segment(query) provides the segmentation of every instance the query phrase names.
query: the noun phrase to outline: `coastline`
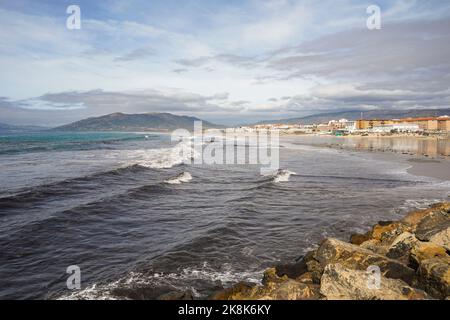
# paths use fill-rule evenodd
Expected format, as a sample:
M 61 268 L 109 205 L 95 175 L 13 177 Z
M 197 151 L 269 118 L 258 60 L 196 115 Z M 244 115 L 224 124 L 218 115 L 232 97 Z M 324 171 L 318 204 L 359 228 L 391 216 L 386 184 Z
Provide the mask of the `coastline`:
M 299 142 L 302 144 L 320 148 L 366 153 L 379 159 L 390 161 L 397 161 L 408 165 L 406 172 L 413 175 L 418 176 L 428 177 L 444 181 L 450 181 L 450 139 L 439 137 L 409 136 L 400 135 L 386 136 L 344 136 L 338 137 L 330 135 L 304 135 L 286 134 L 281 136 L 289 142 Z M 405 139 L 413 143 L 405 145 L 401 143 Z M 445 144 L 438 148 L 437 143 L 445 142 Z M 419 145 L 419 142 L 425 143 L 425 146 Z M 382 143 L 376 143 L 380 141 L 381 139 Z M 431 145 L 426 144 L 431 142 Z
M 265 271 L 261 286 L 242 282 L 231 287 L 217 292 L 209 298 L 213 300 L 408 300 L 450 299 L 450 213 L 450 202 L 435 204 L 426 210 L 413 211 L 399 221 L 381 221 L 365 234 L 353 234 L 349 242 L 345 242 L 332 238 L 327 238 L 319 244 L 317 249 L 309 252 L 298 261 L 291 264 L 277 265 Z
M 407 169 L 408 173 L 418 176 L 424 176 L 442 180 L 450 181 L 450 161 L 446 160 L 438 161 L 440 160 L 428 160 L 413 158 L 407 160 L 411 165 L 411 167 Z

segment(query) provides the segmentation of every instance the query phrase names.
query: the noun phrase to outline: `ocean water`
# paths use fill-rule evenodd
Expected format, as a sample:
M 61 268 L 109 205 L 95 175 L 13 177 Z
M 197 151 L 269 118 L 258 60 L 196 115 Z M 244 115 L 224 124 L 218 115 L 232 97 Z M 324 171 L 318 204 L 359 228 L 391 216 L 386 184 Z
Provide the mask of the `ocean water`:
M 0 136 L 0 298 L 29 299 L 152 299 L 173 290 L 191 290 L 198 298 L 204 298 L 219 288 L 241 281 L 260 282 L 263 269 L 280 262 L 291 262 L 315 246 L 324 237 L 335 237 L 347 240 L 351 233 L 365 231 L 377 221 L 398 219 L 407 211 L 447 199 L 450 189 L 449 182 L 410 175 L 405 170 L 411 165 L 400 159 L 378 159 L 369 153 L 338 150 L 309 145 L 291 138 L 280 140 L 280 171 L 273 176 L 262 176 L 257 165 L 192 165 L 189 158 L 174 156 L 173 152 L 184 142 L 171 142 L 169 135 L 144 133 L 38 133 Z M 81 290 L 70 291 L 66 286 L 66 267 L 77 264 L 81 270 Z

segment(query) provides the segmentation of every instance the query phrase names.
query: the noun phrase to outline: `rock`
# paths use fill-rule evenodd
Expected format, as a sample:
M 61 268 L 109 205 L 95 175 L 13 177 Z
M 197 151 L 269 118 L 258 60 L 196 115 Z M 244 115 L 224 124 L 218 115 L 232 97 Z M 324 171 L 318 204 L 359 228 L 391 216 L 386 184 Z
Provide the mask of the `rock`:
M 436 212 L 432 212 L 426 216 L 420 221 L 415 230 L 415 235 L 419 240 L 424 241 L 430 241 L 431 238 L 441 232 L 444 231 L 450 227 L 450 214 L 446 211 L 438 211 Z
M 423 218 L 427 216 L 431 213 L 439 211 L 447 211 L 447 213 L 450 209 L 450 203 L 440 203 L 438 204 L 432 205 L 430 208 L 423 210 L 416 211 L 408 214 L 403 220 L 402 218 L 402 222 L 414 228 L 418 225 Z
M 264 273 L 262 283 L 264 285 L 270 282 L 280 282 L 288 280 L 290 278 L 286 275 L 278 276 L 277 273 L 277 269 L 275 268 L 268 268 Z
M 448 256 L 446 252 L 445 248 L 442 247 L 430 242 L 425 242 L 417 241 L 412 248 L 410 252 L 410 257 L 409 261 L 411 266 L 416 269 L 420 266 L 421 261 L 434 258 L 438 258 L 440 257 L 445 258 Z
M 287 276 L 289 278 L 294 279 L 300 276 L 304 273 L 308 271 L 307 268 L 306 262 L 302 260 L 302 261 L 296 263 L 288 264 L 280 264 L 275 266 L 276 272 L 277 275 L 281 277 L 283 276 Z
M 435 205 L 425 210 L 420 210 L 410 214 L 400 222 L 382 221 L 373 227 L 371 231 L 365 234 L 355 234 L 350 238 L 351 244 L 332 238 L 324 240 L 317 250 L 309 252 L 300 261 L 290 264 L 281 264 L 266 270 L 261 286 L 241 283 L 212 295 L 211 299 L 228 300 L 275 300 L 336 299 L 388 299 L 403 300 L 439 298 L 447 300 L 450 295 L 450 258 L 449 254 L 450 224 L 450 203 Z M 380 273 L 380 284 L 376 287 L 371 286 L 376 275 L 366 271 L 378 266 Z M 189 297 L 180 293 L 171 293 L 158 298 L 173 299 Z M 145 291 L 141 296 L 146 296 Z
M 266 270 L 264 278 L 263 285 L 251 287 L 242 283 L 228 289 L 226 289 L 212 296 L 211 299 L 216 300 L 304 300 L 319 299 L 321 298 L 319 285 L 309 284 L 291 279 L 286 276 L 278 277 L 274 268 L 268 270 Z
M 164 286 L 156 288 L 152 286 L 143 285 L 141 286 L 122 286 L 116 287 L 111 290 L 110 294 L 118 299 L 143 300 L 154 300 L 163 295 L 174 290 L 174 287 L 170 286 Z
M 313 300 L 320 298 L 320 289 L 318 285 L 307 284 L 290 279 L 280 282 L 273 282 L 269 283 L 264 286 L 254 288 L 249 296 L 244 299 L 248 300 Z
M 447 257 L 435 258 L 425 260 L 421 261 L 418 271 L 419 281 L 423 288 L 433 296 L 440 299 L 444 299 L 450 295 L 450 260 L 448 256 Z
M 362 243 L 360 246 L 362 248 L 367 249 L 381 255 L 385 255 L 388 252 L 389 248 L 387 245 L 383 245 L 379 240 L 372 239 Z
M 275 267 L 277 276 L 281 277 L 282 276 L 286 275 L 288 277 L 292 279 L 296 279 L 297 278 L 303 274 L 308 271 L 307 265 L 307 261 L 312 260 L 315 252 L 314 251 L 310 251 L 298 262 L 290 264 L 280 264 Z
M 360 245 L 364 242 L 370 240 L 370 234 L 366 233 L 367 234 L 363 234 L 355 233 L 356 234 L 352 234 L 350 238 L 350 242 L 351 244 Z
M 447 228 L 437 233 L 430 237 L 429 241 L 435 244 L 443 247 L 448 251 L 450 251 L 450 227 Z
M 413 227 L 417 225 L 423 218 L 432 212 L 434 212 L 438 210 L 440 210 L 440 204 L 436 205 L 433 205 L 426 209 L 414 211 L 407 214 L 402 220 L 402 222 L 407 224 Z
M 340 264 L 330 264 L 325 269 L 321 281 L 320 292 L 328 300 L 417 300 L 428 299 L 429 297 L 425 292 L 411 287 L 401 280 L 395 279 L 391 279 L 380 276 L 379 286 L 373 281 L 365 271 L 353 270 L 342 267 Z
M 310 272 L 306 272 L 296 279 L 298 281 L 303 283 L 314 284 L 314 278 L 312 273 Z M 318 283 L 317 281 L 316 283 Z
M 252 300 L 305 300 L 316 299 L 320 297 L 318 285 L 309 284 L 291 279 L 290 279 L 285 275 L 282 277 L 278 277 L 274 268 L 270 268 L 265 271 L 263 281 L 263 286 L 254 287 L 248 298 Z
M 157 300 L 194 300 L 194 298 L 193 293 L 189 290 L 187 291 L 182 291 L 180 292 L 176 291 L 167 293 L 162 295 L 157 298 Z
M 406 264 L 410 263 L 409 262 L 410 251 L 419 240 L 413 234 L 408 232 L 404 232 L 397 237 L 389 248 L 386 254 L 387 257 L 393 259 L 397 259 Z
M 385 243 L 390 243 L 399 235 L 405 231 L 409 231 L 409 227 L 405 224 L 400 222 L 385 221 L 381 221 L 373 227 L 371 234 L 371 238 Z
M 344 268 L 359 270 L 365 270 L 370 266 L 376 266 L 380 267 L 382 274 L 389 278 L 400 279 L 409 284 L 413 283 L 415 276 L 415 271 L 404 264 L 397 261 L 375 253 L 369 250 L 350 244 L 341 241 L 336 239 L 329 238 L 323 242 L 316 252 L 316 259 L 324 269 L 329 264 L 340 263 Z
M 318 284 L 320 283 L 320 280 L 322 276 L 324 268 L 317 260 L 313 259 L 307 261 L 307 267 L 308 271 L 311 275 L 313 282 L 313 283 Z
M 214 300 L 239 300 L 249 295 L 254 285 L 244 282 L 240 282 L 235 285 L 229 288 L 224 289 L 217 292 L 210 296 L 209 299 Z

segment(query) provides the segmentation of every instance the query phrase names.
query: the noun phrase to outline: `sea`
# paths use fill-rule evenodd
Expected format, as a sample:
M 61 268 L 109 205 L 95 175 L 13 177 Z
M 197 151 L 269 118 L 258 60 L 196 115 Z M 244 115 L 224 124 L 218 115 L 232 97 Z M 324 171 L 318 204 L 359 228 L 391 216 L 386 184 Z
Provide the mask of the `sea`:
M 330 237 L 347 240 L 353 232 L 365 232 L 377 221 L 398 219 L 408 212 L 449 198 L 450 187 L 449 181 L 412 175 L 406 171 L 412 165 L 399 157 L 375 157 L 373 152 L 333 148 L 298 139 L 281 137 L 279 147 L 280 169 L 271 175 L 262 175 L 259 165 L 219 164 L 194 164 L 191 157 L 176 156 L 176 151 L 186 141 L 174 141 L 167 133 L 118 133 L 114 132 L 80 133 L 36 132 L 0 136 L 0 299 L 155 299 L 169 292 L 188 291 L 198 299 L 206 298 L 215 291 L 241 281 L 260 283 L 264 269 L 279 263 L 292 262 L 316 247 L 323 238 Z M 70 265 L 79 268 L 80 288 L 68 287 Z

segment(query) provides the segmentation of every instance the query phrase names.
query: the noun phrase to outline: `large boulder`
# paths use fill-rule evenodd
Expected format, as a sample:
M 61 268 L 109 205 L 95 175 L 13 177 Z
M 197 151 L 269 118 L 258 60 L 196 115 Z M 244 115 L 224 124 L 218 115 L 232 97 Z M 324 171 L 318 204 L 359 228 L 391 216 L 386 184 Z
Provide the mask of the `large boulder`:
M 439 246 L 431 242 L 425 242 L 417 241 L 413 246 L 410 252 L 410 256 L 409 263 L 412 268 L 417 269 L 421 263 L 421 261 L 436 258 L 445 258 L 448 256 L 444 247 Z
M 366 241 L 370 240 L 371 238 L 370 232 L 364 234 L 356 233 L 352 234 L 350 238 L 350 242 L 351 244 L 360 245 Z
M 278 277 L 274 269 L 268 269 L 265 273 L 263 281 L 263 286 L 256 286 L 251 292 L 248 298 L 250 300 L 313 300 L 321 298 L 319 286 L 311 283 L 306 283 L 302 281 L 295 280 L 285 277 Z
M 430 208 L 409 213 L 403 220 L 402 218 L 402 222 L 412 227 L 413 231 L 423 218 L 435 212 L 443 211 L 448 213 L 450 209 L 450 203 L 440 203 L 438 204 L 432 205 Z
M 419 277 L 419 281 L 423 288 L 433 296 L 440 299 L 444 299 L 450 295 L 450 259 L 448 256 L 446 257 L 433 258 L 421 261 L 418 271 Z
M 290 279 L 287 280 L 279 283 L 270 283 L 262 287 L 257 287 L 248 298 L 250 300 L 316 300 L 321 298 L 319 285 L 308 284 Z
M 298 262 L 286 264 L 279 264 L 275 266 L 277 276 L 281 277 L 285 275 L 291 279 L 295 279 L 299 277 L 308 271 L 307 264 L 307 262 L 314 258 L 315 251 L 311 251 L 302 256 L 301 258 Z
M 319 284 L 322 274 L 323 274 L 324 266 L 320 264 L 321 263 L 314 259 L 313 259 L 307 262 L 307 264 L 308 270 L 312 277 L 313 283 Z
M 429 241 L 435 244 L 443 247 L 447 250 L 450 251 L 450 227 L 447 227 L 446 229 L 436 233 L 430 237 Z
M 406 264 L 410 263 L 409 262 L 409 258 L 411 249 L 417 244 L 419 240 L 413 234 L 408 232 L 404 232 L 397 237 L 393 242 L 389 248 L 386 254 L 387 258 L 396 259 Z
M 405 224 L 401 222 L 381 221 L 373 227 L 371 233 L 371 238 L 379 241 L 385 243 L 390 243 L 399 235 L 404 232 L 409 230 L 409 227 Z
M 385 255 L 388 251 L 389 250 L 389 246 L 388 244 L 384 244 L 378 240 L 374 239 L 372 239 L 362 243 L 360 246 L 362 248 L 367 249 L 381 255 Z
M 429 297 L 425 292 L 411 287 L 401 280 L 388 278 L 380 276 L 378 285 L 374 283 L 367 272 L 345 268 L 339 264 L 331 264 L 326 266 L 321 280 L 320 293 L 329 300 L 415 300 L 428 299 Z
M 418 224 L 415 230 L 415 235 L 419 240 L 424 241 L 430 241 L 432 237 L 445 231 L 450 227 L 450 215 L 448 211 L 440 211 L 432 212 L 423 218 Z
M 213 294 L 209 297 L 209 299 L 214 300 L 242 300 L 250 295 L 251 291 L 254 287 L 254 285 L 249 283 L 244 282 L 240 282 L 231 287 L 221 290 Z
M 329 264 L 339 263 L 345 268 L 357 270 L 365 270 L 371 266 L 378 266 L 384 276 L 389 278 L 400 279 L 409 284 L 413 283 L 415 279 L 415 271 L 404 264 L 397 261 L 378 254 L 371 251 L 333 238 L 329 238 L 322 243 L 318 249 L 315 258 L 324 269 Z
M 316 300 L 321 298 L 319 286 L 314 284 L 299 281 L 291 279 L 286 276 L 278 277 L 274 268 L 270 268 L 264 273 L 263 285 L 253 286 L 249 286 L 242 283 L 238 285 L 215 294 L 210 298 L 214 300 Z

